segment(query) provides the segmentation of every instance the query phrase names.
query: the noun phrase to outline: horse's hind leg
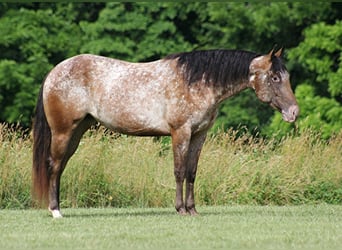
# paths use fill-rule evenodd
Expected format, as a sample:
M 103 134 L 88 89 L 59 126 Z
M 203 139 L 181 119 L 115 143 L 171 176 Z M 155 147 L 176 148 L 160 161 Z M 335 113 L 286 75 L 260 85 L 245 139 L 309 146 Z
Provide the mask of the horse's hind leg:
M 52 131 L 51 144 L 51 149 L 50 153 L 48 174 L 49 176 L 49 187 L 48 191 L 49 205 L 49 210 L 54 218 L 62 217 L 60 212 L 59 201 L 59 196 L 60 178 L 66 164 L 65 157 L 67 151 L 69 140 L 70 142 L 72 132 L 71 127 L 69 130 L 63 131 Z
M 69 128 L 61 130 L 52 130 L 51 147 L 51 155 L 49 161 L 50 168 L 49 171 L 49 209 L 55 219 L 61 217 L 59 200 L 60 184 L 60 179 L 62 174 L 69 159 L 73 155 L 77 148 L 81 138 L 83 134 L 95 121 L 92 117 L 87 116 L 80 122 L 78 122 Z

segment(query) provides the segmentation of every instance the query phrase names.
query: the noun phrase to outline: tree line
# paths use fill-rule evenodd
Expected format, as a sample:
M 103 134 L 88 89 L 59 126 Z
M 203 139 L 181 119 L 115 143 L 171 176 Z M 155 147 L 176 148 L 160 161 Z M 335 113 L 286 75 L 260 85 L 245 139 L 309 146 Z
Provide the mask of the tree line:
M 31 127 L 31 121 L 40 86 L 48 72 L 57 64 L 66 58 L 82 53 L 91 53 L 134 62 L 143 62 L 155 60 L 177 52 L 218 48 L 251 50 L 260 53 L 268 53 L 276 44 L 285 48 L 284 59 L 291 76 L 291 82 L 301 109 L 300 119 L 292 126 L 281 121 L 281 115 L 265 105 L 259 102 L 252 91 L 246 91 L 228 100 L 221 105 L 217 121 L 212 130 L 244 127 L 251 133 L 266 136 L 280 136 L 293 131 L 299 132 L 309 128 L 321 133 L 323 138 L 329 138 L 340 131 L 342 127 L 342 69 L 341 65 L 342 53 L 342 5 L 338 3 L 319 2 L 311 3 L 288 2 L 268 3 L 205 3 L 201 2 L 183 3 L 154 3 L 0 3 L 0 122 L 18 123 L 27 128 Z

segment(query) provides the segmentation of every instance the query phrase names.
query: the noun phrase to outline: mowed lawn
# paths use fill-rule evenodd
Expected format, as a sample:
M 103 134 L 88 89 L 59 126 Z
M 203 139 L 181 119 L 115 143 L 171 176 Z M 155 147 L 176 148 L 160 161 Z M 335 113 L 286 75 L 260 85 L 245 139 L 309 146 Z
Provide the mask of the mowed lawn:
M 311 205 L 309 206 L 287 206 L 283 207 L 271 206 L 233 206 L 199 207 L 200 216 L 194 217 L 177 215 L 173 208 L 103 208 L 63 209 L 64 219 L 52 219 L 46 210 L 0 210 L 0 249 L 311 249 L 342 249 L 342 206 L 324 205 Z

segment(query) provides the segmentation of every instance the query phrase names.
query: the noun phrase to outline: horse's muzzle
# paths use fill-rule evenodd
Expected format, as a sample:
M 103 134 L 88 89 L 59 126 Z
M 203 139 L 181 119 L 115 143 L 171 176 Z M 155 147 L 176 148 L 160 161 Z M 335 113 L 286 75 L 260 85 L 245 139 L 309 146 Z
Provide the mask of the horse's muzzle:
M 293 122 L 298 118 L 299 112 L 299 106 L 297 105 L 292 105 L 286 110 L 282 110 L 282 117 L 284 121 L 292 123 Z

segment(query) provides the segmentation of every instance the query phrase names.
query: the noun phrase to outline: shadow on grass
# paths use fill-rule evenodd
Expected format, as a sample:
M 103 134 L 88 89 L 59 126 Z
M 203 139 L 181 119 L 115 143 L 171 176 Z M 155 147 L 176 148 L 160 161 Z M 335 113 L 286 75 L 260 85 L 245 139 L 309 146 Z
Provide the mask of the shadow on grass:
M 221 208 L 217 209 L 212 209 L 205 208 L 201 209 L 201 207 L 197 210 L 199 214 L 196 216 L 191 216 L 190 214 L 184 215 L 179 215 L 174 208 L 78 208 L 67 208 L 61 210 L 64 218 L 81 218 L 104 217 L 148 217 L 163 216 L 167 217 L 172 216 L 197 218 L 195 217 L 218 216 L 244 216 L 247 214 L 245 213 L 257 215 L 268 213 L 271 215 L 274 215 L 274 211 L 261 211 L 257 207 L 254 209 L 241 210 L 241 208 L 236 208 L 232 207 Z
M 198 208 L 199 215 L 195 216 L 185 215 L 179 215 L 173 207 L 167 208 L 66 208 L 61 210 L 64 218 L 86 218 L 103 217 L 107 218 L 114 217 L 167 217 L 174 216 L 179 218 L 184 217 L 191 218 L 212 216 L 229 217 L 244 217 L 248 216 L 259 217 L 275 217 L 288 216 L 305 217 L 312 216 L 316 212 L 322 210 L 322 213 L 327 215 L 334 213 L 334 209 L 325 210 L 323 206 L 318 205 L 316 206 L 235 206 L 201 207 Z
M 63 216 L 65 218 L 81 218 L 104 217 L 139 217 L 160 216 L 177 216 L 177 213 L 171 209 L 170 210 L 150 209 L 140 209 L 136 211 L 133 210 L 128 208 L 127 209 L 119 209 L 119 210 L 115 208 L 111 209 L 105 208 L 107 209 L 96 209 L 91 208 L 87 209 L 82 209 L 82 212 L 76 211 L 71 211 L 74 209 L 69 209 L 67 210 L 63 213 L 64 210 L 62 210 Z

